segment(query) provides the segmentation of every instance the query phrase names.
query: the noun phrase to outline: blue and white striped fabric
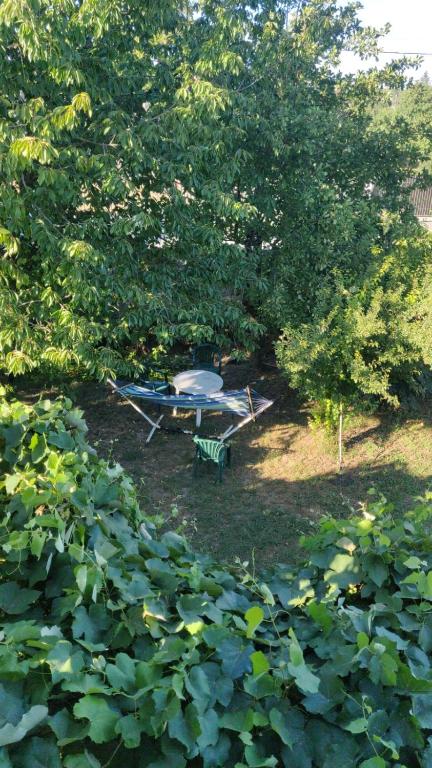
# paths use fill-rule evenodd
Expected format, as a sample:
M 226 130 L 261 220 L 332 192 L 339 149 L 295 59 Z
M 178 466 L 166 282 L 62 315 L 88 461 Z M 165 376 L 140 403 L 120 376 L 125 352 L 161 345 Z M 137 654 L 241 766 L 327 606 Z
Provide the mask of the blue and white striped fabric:
M 205 395 L 182 394 L 174 395 L 165 395 L 142 386 L 133 384 L 122 385 L 117 380 L 116 384 L 119 393 L 127 397 L 143 399 L 156 405 L 192 410 L 199 409 L 234 413 L 240 416 L 248 416 L 251 412 L 249 395 L 246 389 L 235 390 Z M 250 396 L 252 400 L 254 412 L 259 412 L 272 403 L 251 389 Z

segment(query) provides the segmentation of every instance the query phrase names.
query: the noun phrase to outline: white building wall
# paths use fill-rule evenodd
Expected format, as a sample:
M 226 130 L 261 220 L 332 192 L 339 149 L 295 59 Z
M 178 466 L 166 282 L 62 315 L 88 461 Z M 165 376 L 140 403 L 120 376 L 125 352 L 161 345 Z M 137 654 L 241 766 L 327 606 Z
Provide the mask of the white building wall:
M 421 216 L 419 217 L 418 218 L 419 222 L 427 229 L 432 232 L 432 216 L 427 217 Z

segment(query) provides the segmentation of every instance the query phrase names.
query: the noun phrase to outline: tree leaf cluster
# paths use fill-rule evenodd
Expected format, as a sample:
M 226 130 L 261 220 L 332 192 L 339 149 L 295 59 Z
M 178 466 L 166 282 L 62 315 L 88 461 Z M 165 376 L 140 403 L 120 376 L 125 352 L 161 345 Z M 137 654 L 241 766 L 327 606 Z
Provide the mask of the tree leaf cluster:
M 263 328 L 244 301 L 257 278 L 253 258 L 246 253 L 239 238 L 229 238 L 229 230 L 254 215 L 253 205 L 235 190 L 235 181 L 245 160 L 240 114 L 233 114 L 234 82 L 240 82 L 247 18 L 233 7 L 212 3 L 198 15 L 186 12 L 189 4 L 101 0 L 77 5 L 63 0 L 15 3 L 4 0 L 0 3 L 0 241 L 2 255 L 0 279 L 0 367 L 14 376 L 38 367 L 83 370 L 93 375 L 137 370 L 137 349 L 207 340 L 250 347 Z
M 404 85 L 405 60 L 354 77 L 342 75 L 337 67 L 342 50 L 350 47 L 366 55 L 377 49 L 379 33 L 361 27 L 355 5 L 316 0 L 303 3 L 202 0 L 175 1 L 97 0 L 76 4 L 68 0 L 0 1 L 0 296 L 0 370 L 15 376 L 37 368 L 78 372 L 103 377 L 108 373 L 135 375 L 150 352 L 212 340 L 229 350 L 252 350 L 266 330 L 273 337 L 302 333 L 320 325 L 319 308 L 336 295 L 325 317 L 340 304 L 339 284 L 349 291 L 366 291 L 371 274 L 380 274 L 395 251 L 397 239 L 414 237 L 405 181 L 417 166 L 420 149 L 408 141 L 406 124 L 379 127 L 373 120 L 373 109 L 387 91 Z M 354 371 L 349 383 L 361 396 L 364 378 L 374 392 L 381 373 L 360 362 L 361 372 Z M 387 324 L 392 347 L 407 346 L 405 325 Z M 284 355 L 282 363 L 294 382 L 297 364 Z M 389 379 L 383 376 L 380 397 L 391 398 Z M 408 382 L 414 381 L 410 358 L 402 373 Z M 309 378 L 320 376 L 311 356 Z M 396 291 L 402 290 L 404 277 L 399 271 Z M 332 366 L 332 352 L 327 348 L 327 366 Z M 408 283 L 414 268 L 406 263 Z

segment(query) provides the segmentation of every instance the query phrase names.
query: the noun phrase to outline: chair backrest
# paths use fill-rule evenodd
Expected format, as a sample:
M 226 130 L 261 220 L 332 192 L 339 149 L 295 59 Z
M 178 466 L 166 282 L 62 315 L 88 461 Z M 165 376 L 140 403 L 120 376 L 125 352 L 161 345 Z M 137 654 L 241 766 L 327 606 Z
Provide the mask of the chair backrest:
M 222 441 L 194 436 L 193 440 L 197 447 L 199 454 L 202 459 L 218 462 L 220 454 L 226 450 L 226 446 Z
M 170 395 L 170 386 L 166 372 L 160 369 L 150 362 L 145 361 L 143 365 L 144 370 L 141 378 L 139 379 L 138 384 L 154 392 L 166 395 Z
M 193 355 L 192 359 L 194 367 L 215 372 L 219 374 L 221 373 L 222 361 L 222 354 L 221 350 L 217 345 L 210 343 L 205 343 L 197 346 L 193 351 Z
M 161 394 L 170 394 L 170 385 L 168 381 L 162 380 L 157 380 L 151 379 L 153 380 L 140 380 L 139 383 L 142 386 L 154 392 L 157 392 Z

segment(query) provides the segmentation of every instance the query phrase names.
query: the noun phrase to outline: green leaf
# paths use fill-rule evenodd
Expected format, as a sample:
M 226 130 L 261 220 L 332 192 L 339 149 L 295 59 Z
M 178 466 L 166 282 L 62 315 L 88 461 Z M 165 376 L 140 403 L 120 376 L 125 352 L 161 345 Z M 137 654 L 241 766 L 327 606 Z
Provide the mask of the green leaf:
M 25 707 L 22 686 L 16 683 L 4 681 L 0 686 L 0 725 L 7 723 L 11 723 L 16 724 L 24 714 Z M 2 673 L 6 672 L 2 663 Z M 8 632 L 8 640 L 11 641 L 11 636 Z
M 134 715 L 130 714 L 119 719 L 116 724 L 115 728 L 115 732 L 121 736 L 126 747 L 132 749 L 140 746 L 142 732 L 145 728 L 144 723 L 141 723 Z
M 74 441 L 71 435 L 66 431 L 60 432 L 49 432 L 47 438 L 47 442 L 51 445 L 53 445 L 63 450 L 71 451 L 74 449 L 75 445 Z
M 288 671 L 292 674 L 299 689 L 304 693 L 315 693 L 319 691 L 320 679 L 312 673 L 306 665 L 307 664 L 300 665 L 296 665 L 289 663 L 288 666 Z
M 19 446 L 22 440 L 23 436 L 25 432 L 25 428 L 23 424 L 15 423 L 8 427 L 2 425 L 0 432 L 5 441 L 5 448 L 15 448 Z
M 430 571 L 425 575 L 421 573 L 420 576 L 423 577 L 419 583 L 419 590 L 423 597 L 428 600 L 432 600 L 432 571 Z
M 201 734 L 201 730 L 197 713 L 193 705 L 187 707 L 184 713 L 180 711 L 173 717 L 168 720 L 168 732 L 171 738 L 176 739 L 188 749 L 193 751 L 197 737 Z
M 200 751 L 205 750 L 207 747 L 216 745 L 219 737 L 219 716 L 214 709 L 208 709 L 203 715 L 198 718 L 201 733 L 198 738 L 197 741 Z
M 40 434 L 34 433 L 30 442 L 31 454 L 32 462 L 37 463 L 42 460 L 45 455 L 47 448 L 46 438 L 44 434 Z
M 263 698 L 264 697 L 277 695 L 280 683 L 277 679 L 266 673 L 262 673 L 257 676 L 249 676 L 245 677 L 243 684 L 245 692 L 257 699 Z
M 105 668 L 105 672 L 109 681 L 113 688 L 125 691 L 129 693 L 136 690 L 136 683 L 135 679 L 136 673 L 136 662 L 123 652 L 116 655 L 115 664 L 107 664 Z
M 256 676 L 268 671 L 270 667 L 266 657 L 262 651 L 256 651 L 251 654 L 250 659 L 252 663 L 252 667 L 253 675 Z
M 303 653 L 293 629 L 291 627 L 289 631 L 290 641 L 289 652 L 290 656 L 291 664 L 295 666 L 299 666 L 304 664 L 304 660 Z
M 272 756 L 268 757 L 264 757 L 260 755 L 258 750 L 255 745 L 245 746 L 245 757 L 247 762 L 247 766 L 251 768 L 275 768 L 278 764 L 276 757 Z
M 20 587 L 18 583 L 14 581 L 5 581 L 0 586 L 0 610 L 10 614 L 20 614 L 25 612 L 29 607 L 38 598 L 41 593 L 37 590 L 29 589 L 24 587 Z
M 87 581 L 87 565 L 79 565 L 75 570 L 75 576 L 78 588 L 79 588 L 80 592 L 84 593 L 86 587 Z
M 104 699 L 95 695 L 86 695 L 79 700 L 73 707 L 73 711 L 76 718 L 81 718 L 88 719 L 90 723 L 89 732 L 89 736 L 94 742 L 100 744 L 112 740 L 115 735 L 115 727 L 119 716 L 112 710 Z
M 432 729 L 432 693 L 430 694 L 416 694 L 412 696 L 413 708 L 413 713 L 422 728 L 428 729 Z
M 206 608 L 207 602 L 200 595 L 182 595 L 177 602 L 177 609 L 179 614 L 187 626 L 200 620 L 203 612 Z
M 325 604 L 323 603 L 310 602 L 307 606 L 307 610 L 309 614 L 312 618 L 326 633 L 329 632 L 332 627 L 333 623 L 332 617 Z
M 111 625 L 111 621 L 110 617 L 107 613 L 105 606 L 98 604 L 91 604 L 87 610 L 83 605 L 79 605 L 75 612 L 75 617 L 72 625 L 72 629 L 74 638 L 78 638 L 84 636 L 86 641 L 97 644 L 103 642 Z
M 233 637 L 223 641 L 217 650 L 218 655 L 222 661 L 222 668 L 225 673 L 233 679 L 239 678 L 246 672 L 250 672 L 252 668 L 250 657 L 254 648 L 250 645 L 244 645 L 239 637 Z
M 181 638 L 167 637 L 164 641 L 162 646 L 159 651 L 155 654 L 154 659 L 155 663 L 166 664 L 178 660 L 187 649 L 187 644 Z
M 355 719 L 348 723 L 343 725 L 343 728 L 351 733 L 356 734 L 362 733 L 366 731 L 368 727 L 368 722 L 366 718 L 362 717 Z
M 83 741 L 88 734 L 89 726 L 75 721 L 69 713 L 67 709 L 63 709 L 48 719 L 48 724 L 51 728 L 56 736 L 58 744 L 61 748 L 77 741 Z
M 31 554 L 39 559 L 42 553 L 47 537 L 47 533 L 43 532 L 39 533 L 34 532 L 32 535 L 30 548 Z
M 209 681 L 203 669 L 196 665 L 190 671 L 186 678 L 185 685 L 187 690 L 196 702 L 199 708 L 206 709 L 207 705 L 211 698 L 211 693 Z
M 388 568 L 382 557 L 370 554 L 364 558 L 364 571 L 378 587 L 381 587 L 387 578 L 388 574 Z
M 275 604 L 274 596 L 268 586 L 264 583 L 260 583 L 259 586 L 260 593 L 261 593 L 265 604 L 272 606 L 276 605 Z
M 47 655 L 47 662 L 50 668 L 53 682 L 56 683 L 63 680 L 74 680 L 84 667 L 84 658 L 81 650 L 76 650 L 69 641 L 63 640 L 59 640 L 51 651 Z
M 364 761 L 360 764 L 359 768 L 386 768 L 387 763 L 384 759 L 378 756 L 376 756 Z
M 21 481 L 21 475 L 17 474 L 9 474 L 5 476 L 5 489 L 7 494 L 13 495 L 16 489 Z
M 252 730 L 254 723 L 254 714 L 252 708 L 247 708 L 249 709 L 230 712 L 224 712 L 220 719 L 220 723 L 221 727 L 238 732 L 247 732 Z
M 48 713 L 48 708 L 43 705 L 34 705 L 22 716 L 17 725 L 13 725 L 10 723 L 5 724 L 0 730 L 0 746 L 3 746 L 21 741 L 27 734 L 31 730 L 42 722 L 46 717 Z
M 247 623 L 246 636 L 248 638 L 252 638 L 254 635 L 256 630 L 262 622 L 264 618 L 264 612 L 262 608 L 258 606 L 253 606 L 247 610 L 245 614 L 245 618 Z
M 163 757 L 149 763 L 145 768 L 186 768 L 186 761 L 183 757 L 179 755 L 174 758 L 171 753 L 168 757 Z
M 64 764 L 65 768 L 101 768 L 101 764 L 99 760 L 93 755 L 86 750 L 84 753 L 79 753 L 72 755 L 67 755 L 64 760 Z
M 293 746 L 293 735 L 289 725 L 289 717 L 285 715 L 274 707 L 270 712 L 270 723 L 272 728 L 279 736 L 284 743 L 292 748 Z
M 215 745 L 206 747 L 203 751 L 203 758 L 205 766 L 223 766 L 228 765 L 228 760 L 231 744 L 231 740 L 226 733 L 222 733 Z
M 336 554 L 329 564 L 329 569 L 324 574 L 324 580 L 340 588 L 346 588 L 351 584 L 355 584 L 358 582 L 360 569 L 354 557 L 346 554 Z
M 157 558 L 149 558 L 145 563 L 152 579 L 160 587 L 170 593 L 175 591 L 178 585 L 178 581 L 174 573 L 174 571 L 169 564 Z
M 14 755 L 16 762 L 15 764 L 21 768 L 62 768 L 62 765 L 58 748 L 54 740 L 50 739 L 46 737 L 34 737 L 26 741 L 18 747 Z

